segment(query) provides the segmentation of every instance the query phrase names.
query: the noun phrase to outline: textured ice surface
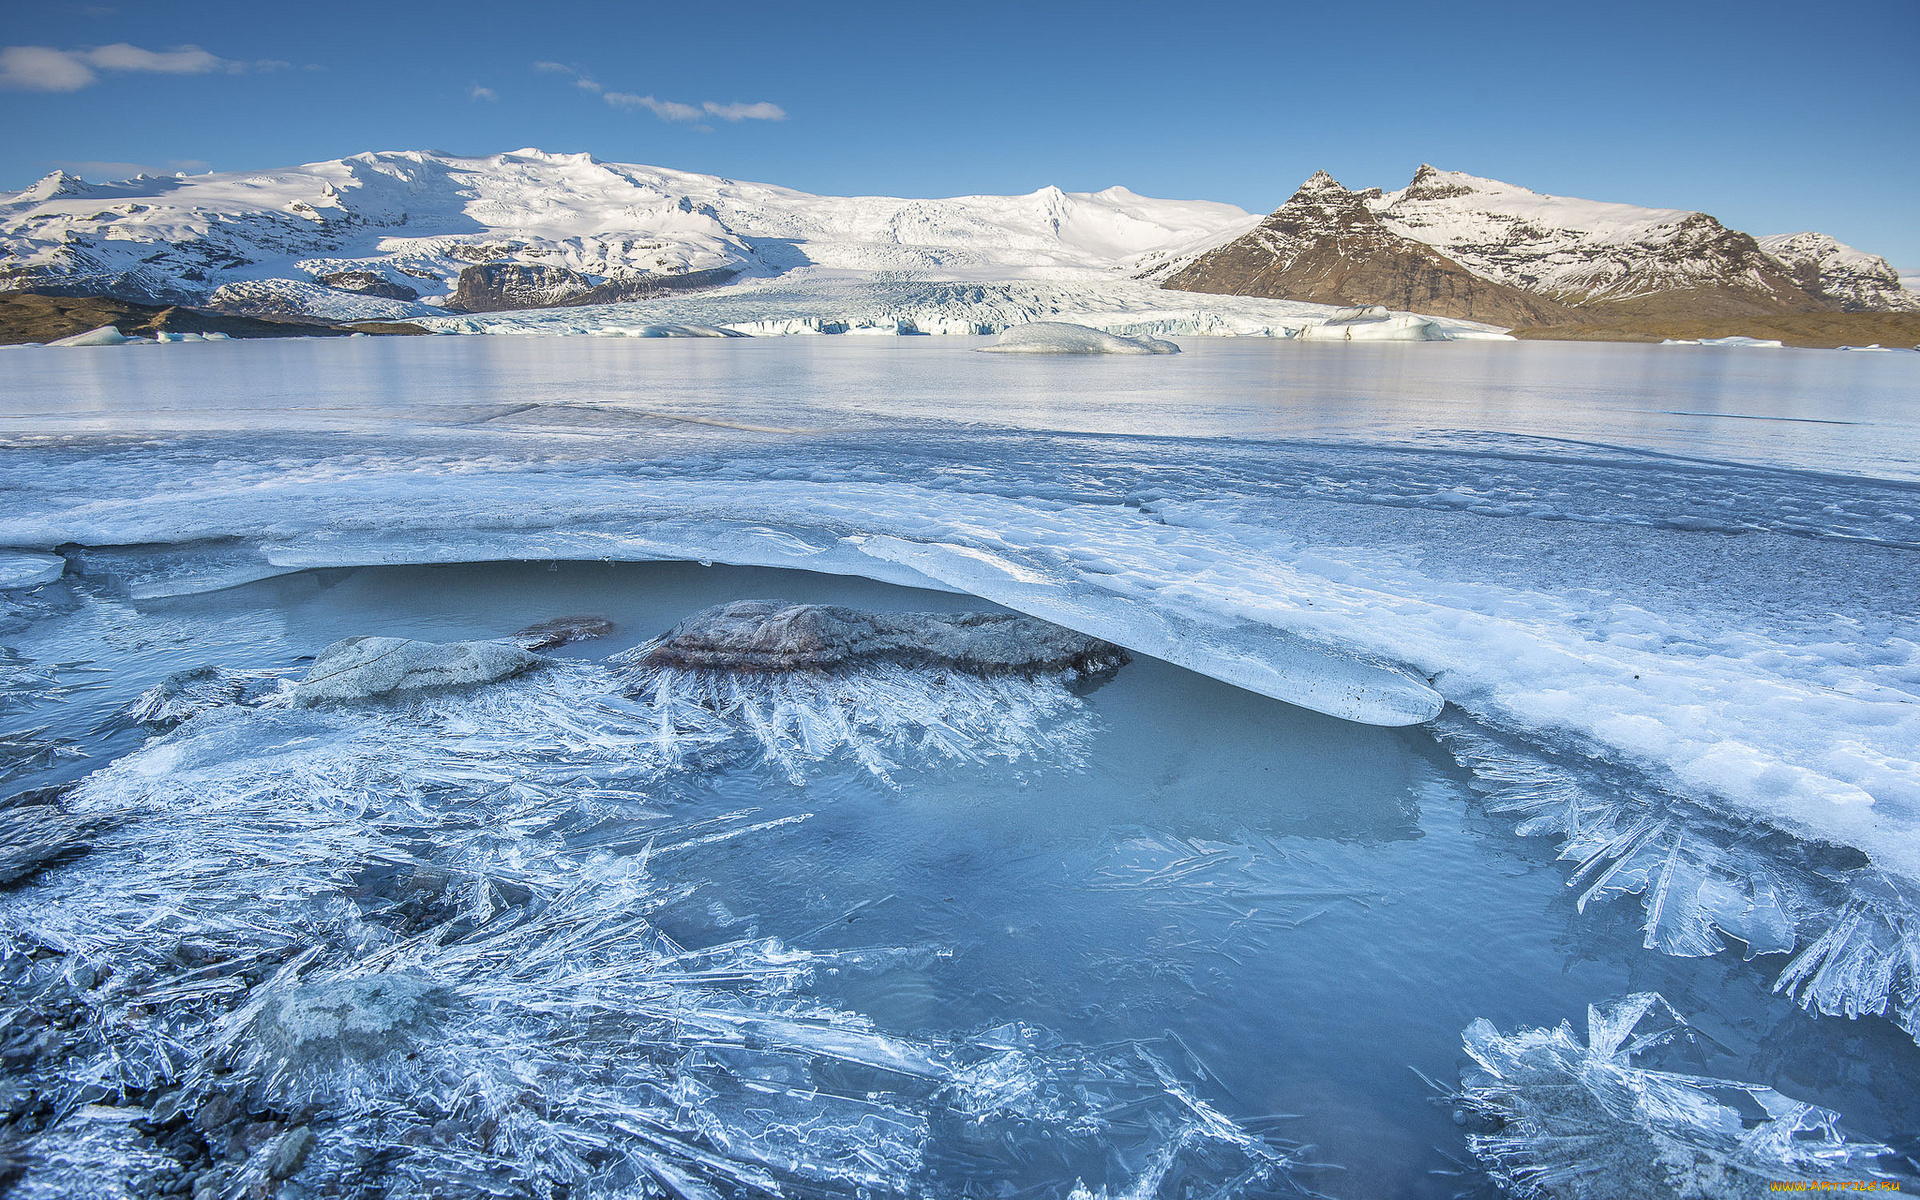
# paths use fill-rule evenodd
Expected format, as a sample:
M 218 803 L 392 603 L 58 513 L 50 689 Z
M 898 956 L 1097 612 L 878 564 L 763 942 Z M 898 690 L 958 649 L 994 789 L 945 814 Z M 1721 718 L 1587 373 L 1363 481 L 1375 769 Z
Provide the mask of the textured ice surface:
M 1879 1169 L 1888 1146 L 1851 1139 L 1838 1127 L 1839 1115 L 1762 1086 L 1651 1067 L 1662 1051 L 1694 1038 L 1684 1019 L 1657 993 L 1640 993 L 1590 1008 L 1584 1044 L 1566 1022 L 1554 1029 L 1523 1029 L 1504 1036 L 1488 1020 L 1476 1020 L 1464 1033 L 1465 1048 L 1475 1066 L 1464 1072 L 1455 1105 L 1481 1126 L 1468 1143 L 1506 1192 L 1558 1200 L 1679 1196 L 1711 1200 L 1763 1194 L 1771 1180 L 1837 1182 L 1893 1178 Z
M 689 856 L 807 818 L 760 820 L 750 811 L 690 820 L 676 816 L 670 790 L 689 753 L 726 754 L 729 738 L 760 739 L 749 713 L 709 709 L 688 729 L 670 698 L 623 696 L 624 674 L 575 660 L 470 693 L 431 693 L 409 707 L 214 707 L 86 780 L 64 803 L 79 818 L 116 817 L 85 866 L 59 870 L 32 892 L 0 897 L 0 930 L 73 980 L 47 980 L 47 1003 L 68 1006 L 58 1053 L 33 1057 L 27 1081 L 64 1113 L 91 1099 L 148 1099 L 57 1124 L 26 1146 L 27 1195 L 125 1194 L 178 1164 L 127 1122 L 169 1128 L 162 1106 L 225 1136 L 254 1139 L 250 1155 L 217 1154 L 212 1177 L 222 1191 L 245 1192 L 284 1165 L 296 1186 L 335 1196 L 542 1195 L 563 1184 L 577 1196 L 945 1192 L 956 1181 L 1063 1197 L 1078 1186 L 1113 1195 L 1150 1194 L 1173 1178 L 1228 1196 L 1279 1183 L 1295 1151 L 1242 1130 L 1199 1097 L 1151 1047 L 1132 1042 L 1085 1048 L 1016 1023 L 969 1034 L 901 1036 L 810 994 L 819 975 L 858 975 L 945 952 L 929 945 L 815 951 L 756 936 L 690 948 L 666 935 L 656 918 L 699 886 L 683 874 Z M 1077 702 L 1055 682 L 1002 677 L 975 701 L 987 727 L 947 731 L 986 752 L 1030 753 L 1035 730 L 1019 726 L 1017 688 L 1058 696 L 1035 723 L 1064 719 L 1071 740 Z M 882 690 L 867 698 L 897 730 L 927 713 Z M 831 749 L 794 741 L 795 756 Z
M 1517 833 L 1558 839 L 1561 860 L 1574 864 L 1567 886 L 1578 889 L 1577 908 L 1623 896 L 1637 896 L 1644 911 L 1643 944 L 1648 949 L 1686 958 L 1719 954 L 1736 940 L 1749 960 L 1765 955 L 1778 973 L 1775 988 L 1822 1015 L 1884 1016 L 1920 1040 L 1920 908 L 1912 885 L 1824 848 L 1765 836 L 1766 831 L 1629 784 L 1592 767 L 1559 763 L 1510 747 L 1459 721 L 1438 728 L 1443 743 L 1472 771 L 1485 809 L 1516 821 Z
M 39 550 L 78 541 L 82 567 L 139 595 L 225 585 L 282 571 L 359 563 L 541 558 L 685 559 L 790 566 L 963 591 L 1321 711 L 1383 723 L 1429 720 L 1444 699 L 1494 727 L 1603 756 L 1705 806 L 1866 851 L 1889 874 L 1919 878 L 1919 631 L 1897 598 L 1914 590 L 1916 431 L 1892 397 L 1910 394 L 1901 356 L 1850 359 L 1846 402 L 1819 407 L 1793 397 L 1835 391 L 1776 355 L 1763 374 L 1724 357 L 1616 347 L 1432 346 L 1450 374 L 1441 414 L 1461 422 L 1512 409 L 1530 434 L 1438 432 L 1393 389 L 1397 359 L 1350 365 L 1284 394 L 1317 416 L 1275 425 L 1277 404 L 1231 401 L 1325 365 L 1293 341 L 1155 359 L 1037 360 L 902 343 L 860 354 L 802 343 L 654 342 L 675 358 L 635 360 L 636 345 L 410 342 L 395 346 L 236 347 L 236 380 L 296 353 L 348 429 L 387 431 L 362 441 L 216 432 L 306 418 L 270 381 L 172 419 L 216 431 L 173 442 L 40 444 L 25 431 L 6 465 L 19 490 L 0 522 L 0 542 Z M 35 350 L 6 360 L 42 396 L 33 427 L 75 433 L 104 402 L 33 368 Z M 397 362 L 414 362 L 432 400 L 404 410 L 350 406 Z M 1605 366 L 1640 381 L 1603 394 L 1578 381 Z M 1540 373 L 1509 385 L 1485 354 Z M 1664 444 L 1666 452 L 1610 446 L 1607 437 Z M 529 380 L 522 358 L 556 377 L 552 386 Z M 1584 387 L 1592 405 L 1573 412 L 1562 397 Z M 1887 478 L 1831 474 L 1850 461 Z M 1311 398 L 1358 394 L 1357 408 Z M 935 420 L 950 405 L 970 424 Z
M 1036 322 L 1007 329 L 994 344 L 980 348 L 983 352 L 1049 354 L 1161 354 L 1178 353 L 1179 347 L 1173 343 L 1150 337 L 1127 337 L 1064 322 Z

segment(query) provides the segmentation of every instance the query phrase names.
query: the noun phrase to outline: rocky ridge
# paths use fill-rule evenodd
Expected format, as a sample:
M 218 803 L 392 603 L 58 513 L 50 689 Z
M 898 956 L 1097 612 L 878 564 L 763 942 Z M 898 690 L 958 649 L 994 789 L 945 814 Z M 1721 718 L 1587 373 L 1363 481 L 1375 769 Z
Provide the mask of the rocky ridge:
M 1801 234 L 1758 240 L 1703 213 L 1555 197 L 1500 182 L 1423 165 L 1400 191 L 1348 190 L 1324 172 L 1315 173 L 1290 200 L 1249 233 L 1163 269 L 1163 285 L 1171 289 L 1391 307 L 1527 327 L 1637 318 L 1721 318 L 1789 313 L 1920 310 L 1920 297 L 1906 291 L 1886 260 L 1855 250 L 1823 234 Z

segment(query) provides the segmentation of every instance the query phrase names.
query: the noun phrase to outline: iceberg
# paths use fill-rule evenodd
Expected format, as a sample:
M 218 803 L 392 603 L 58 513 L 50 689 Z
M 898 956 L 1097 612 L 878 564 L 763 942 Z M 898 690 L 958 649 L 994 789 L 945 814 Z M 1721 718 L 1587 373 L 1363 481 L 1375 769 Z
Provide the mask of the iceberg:
M 140 339 L 127 337 L 114 326 L 106 325 L 87 331 L 54 340 L 45 344 L 54 347 L 81 347 L 122 345 Z
M 1036 322 L 1008 328 L 994 344 L 979 348 L 983 352 L 1029 354 L 1121 354 L 1126 355 L 1179 353 L 1179 347 L 1173 343 L 1152 337 L 1125 337 L 1065 322 Z
M 1442 324 L 1432 319 L 1411 314 L 1393 314 L 1381 305 L 1340 309 L 1323 320 L 1304 325 L 1295 336 L 1304 341 L 1429 341 L 1452 340 Z

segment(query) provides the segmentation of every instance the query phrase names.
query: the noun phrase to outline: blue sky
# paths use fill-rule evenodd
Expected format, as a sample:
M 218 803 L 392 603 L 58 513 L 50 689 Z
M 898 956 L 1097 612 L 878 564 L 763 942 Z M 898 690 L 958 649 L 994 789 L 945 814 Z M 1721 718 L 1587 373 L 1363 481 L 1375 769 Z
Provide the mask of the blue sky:
M 1920 256 L 1920 0 L 1827 0 L 1823 3 L 1361 3 L 865 4 L 442 3 L 436 0 L 70 4 L 0 0 L 0 187 L 21 187 L 60 164 L 96 180 L 139 170 L 251 170 L 386 148 L 480 154 L 531 146 L 786 184 L 814 192 L 935 195 L 1127 186 L 1143 194 L 1218 199 L 1266 211 L 1320 167 L 1352 186 L 1400 187 L 1422 160 L 1559 194 L 1704 210 L 1756 235 L 1818 228 L 1912 269 Z

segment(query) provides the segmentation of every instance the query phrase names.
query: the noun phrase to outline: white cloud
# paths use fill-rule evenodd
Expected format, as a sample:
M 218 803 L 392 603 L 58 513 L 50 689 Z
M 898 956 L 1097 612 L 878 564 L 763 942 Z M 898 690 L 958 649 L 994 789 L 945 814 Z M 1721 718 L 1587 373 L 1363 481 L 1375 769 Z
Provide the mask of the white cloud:
M 707 100 L 702 107 L 707 114 L 731 122 L 746 120 L 762 120 L 781 121 L 788 115 L 781 107 L 769 102 L 718 104 Z
M 72 53 L 45 47 L 27 46 L 9 46 L 0 49 L 0 87 L 47 92 L 72 92 L 88 86 L 98 80 L 94 71 Z
M 126 43 L 116 43 L 80 53 L 89 65 L 99 69 L 177 74 L 200 74 L 223 70 L 239 70 L 245 67 L 241 64 L 222 59 L 196 46 L 184 46 L 168 51 L 152 51 Z
M 578 88 L 600 96 L 610 106 L 625 109 L 646 109 L 665 122 L 697 122 L 708 116 L 732 122 L 756 120 L 782 121 L 788 116 L 784 109 L 770 102 L 720 104 L 710 100 L 697 105 L 662 99 L 655 96 L 608 90 L 581 69 L 561 63 L 543 60 L 531 64 L 536 71 L 569 75 Z
M 650 94 L 644 96 L 627 93 L 609 92 L 603 97 L 609 105 L 622 108 L 644 108 L 652 112 L 661 119 L 667 121 L 688 121 L 700 119 L 703 110 L 694 106 L 677 102 L 660 100 Z
M 73 92 L 97 83 L 101 71 L 176 74 L 239 73 L 250 69 L 273 70 L 289 65 L 278 60 L 262 60 L 253 64 L 224 59 L 198 47 L 190 45 L 155 51 L 122 42 L 91 48 L 65 50 L 41 46 L 11 46 L 0 48 L 0 88 L 50 92 Z
M 494 89 L 476 84 L 470 89 L 470 99 L 474 101 L 497 101 L 498 95 Z

